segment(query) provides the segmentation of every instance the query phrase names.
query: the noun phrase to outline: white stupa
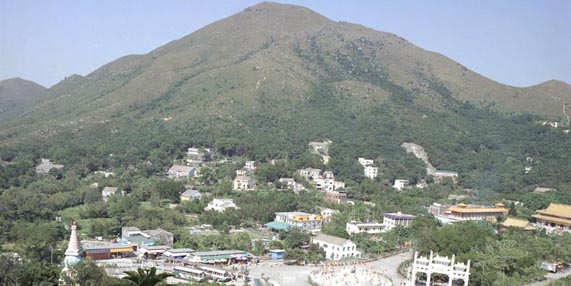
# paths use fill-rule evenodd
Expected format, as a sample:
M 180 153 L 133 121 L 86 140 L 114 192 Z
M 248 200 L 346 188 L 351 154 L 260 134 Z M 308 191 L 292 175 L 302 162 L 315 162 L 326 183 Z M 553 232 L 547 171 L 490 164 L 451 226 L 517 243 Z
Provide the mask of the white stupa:
M 64 260 L 64 267 L 62 271 L 62 278 L 65 276 L 69 277 L 73 277 L 73 267 L 77 264 L 82 260 L 81 255 L 81 248 L 77 234 L 77 226 L 74 220 L 71 227 L 71 233 L 69 242 L 68 247 L 65 253 L 66 256 Z

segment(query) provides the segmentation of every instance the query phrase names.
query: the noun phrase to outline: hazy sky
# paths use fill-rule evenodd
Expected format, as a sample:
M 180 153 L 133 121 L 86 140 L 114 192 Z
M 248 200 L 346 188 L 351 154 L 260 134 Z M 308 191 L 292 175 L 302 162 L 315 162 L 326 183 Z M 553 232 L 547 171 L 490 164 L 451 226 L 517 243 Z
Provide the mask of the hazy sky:
M 307 7 L 333 20 L 357 23 L 379 30 L 394 33 L 423 48 L 441 53 L 477 72 L 500 82 L 517 86 L 529 86 L 551 79 L 558 79 L 571 83 L 571 1 L 564 0 L 534 1 L 508 0 L 496 1 L 402 1 L 331 1 L 278 1 Z M 227 17 L 259 2 L 252 0 L 203 1 L 163 0 L 150 1 L 136 0 L 44 0 L 0 0 L 0 79 L 19 77 L 32 80 L 46 86 L 51 86 L 71 74 L 86 75 L 104 64 L 125 55 L 146 53 L 170 41 L 188 34 L 214 21 Z

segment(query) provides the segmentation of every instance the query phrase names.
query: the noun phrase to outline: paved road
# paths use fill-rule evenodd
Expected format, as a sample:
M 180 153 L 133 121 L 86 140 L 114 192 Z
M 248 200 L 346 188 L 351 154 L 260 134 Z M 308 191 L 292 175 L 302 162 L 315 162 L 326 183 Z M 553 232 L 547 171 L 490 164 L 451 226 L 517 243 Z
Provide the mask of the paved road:
M 250 266 L 249 267 L 250 276 L 259 278 L 264 277 L 268 277 L 273 284 L 280 286 L 309 286 L 308 280 L 308 276 L 311 271 L 317 267 L 313 266 L 303 266 L 285 265 L 281 262 L 263 262 L 258 265 Z M 401 254 L 388 257 L 362 265 L 361 267 L 372 267 L 376 271 L 383 273 L 393 280 L 393 285 L 398 286 L 402 280 L 397 271 L 399 264 L 413 256 L 411 252 Z
M 557 273 L 548 273 L 545 277 L 547 280 L 536 282 L 529 284 L 525 285 L 528 286 L 543 286 L 547 285 L 554 280 L 566 277 L 571 275 L 571 271 L 567 270 L 568 271 L 561 271 Z

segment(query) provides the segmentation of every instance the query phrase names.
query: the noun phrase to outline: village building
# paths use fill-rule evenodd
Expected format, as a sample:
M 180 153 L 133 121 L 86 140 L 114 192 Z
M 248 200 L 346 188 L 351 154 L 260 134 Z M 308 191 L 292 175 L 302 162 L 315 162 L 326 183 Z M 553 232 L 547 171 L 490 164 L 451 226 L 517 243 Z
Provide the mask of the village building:
M 546 209 L 542 210 L 537 210 L 536 213 L 532 216 L 536 221 L 535 225 L 540 229 L 545 230 L 548 234 L 552 234 L 571 233 L 571 205 L 568 205 L 551 203 Z
M 458 176 L 458 172 L 446 170 L 436 170 L 434 176 L 434 178 L 436 182 L 440 182 L 447 178 L 449 178 L 453 180 L 455 183 Z
M 244 169 L 251 171 L 254 171 L 256 169 L 255 165 L 255 161 L 246 161 L 244 167 Z
M 336 181 L 332 178 L 328 178 L 318 177 L 312 182 L 316 185 L 315 186 L 318 191 L 328 192 L 332 192 L 336 190 L 345 188 L 345 183 L 340 181 Z
M 247 170 L 243 169 L 238 169 L 240 170 L 236 170 L 236 175 L 239 176 L 247 176 Z
M 306 189 L 303 185 L 297 182 L 292 178 L 280 178 L 278 181 L 288 189 L 295 191 L 293 192 L 298 192 L 302 191 Z
M 193 177 L 198 175 L 197 169 L 195 167 L 180 165 L 173 165 L 168 171 L 168 177 L 172 179 L 176 179 Z
M 231 208 L 237 209 L 238 208 L 232 199 L 213 199 L 213 201 L 208 204 L 205 208 L 204 210 L 206 211 L 213 210 L 219 212 L 223 212 L 228 209 Z
M 236 176 L 236 177 L 233 181 L 233 190 L 236 191 L 251 191 L 255 189 L 255 185 L 253 179 L 247 176 Z
M 553 192 L 556 191 L 556 190 L 552 188 L 538 187 L 534 189 L 533 193 L 540 194 L 544 194 L 549 192 Z
M 364 169 L 364 173 L 365 177 L 369 178 L 370 179 L 375 179 L 378 175 L 378 167 L 368 166 L 367 165 Z
M 347 233 L 352 234 L 365 233 L 372 234 L 376 234 L 380 233 L 385 232 L 385 225 L 381 223 L 375 222 L 371 222 L 357 223 L 356 221 L 353 221 L 346 223 L 346 229 Z
M 200 200 L 202 197 L 202 193 L 197 190 L 192 189 L 188 189 L 180 195 L 180 200 L 181 202 L 190 201 Z
M 502 229 L 506 230 L 509 228 L 519 228 L 528 231 L 537 231 L 537 227 L 532 226 L 528 220 L 519 219 L 510 217 L 509 217 L 501 224 L 502 228 Z
M 398 179 L 394 181 L 393 188 L 394 188 L 399 191 L 403 190 L 407 185 L 408 187 L 408 180 Z
M 342 238 L 321 233 L 319 233 L 311 239 L 313 243 L 317 245 L 322 248 L 325 252 L 325 258 L 332 260 L 345 260 L 356 259 L 361 257 L 361 252 L 357 248 L 355 244 L 350 240 Z
M 195 252 L 193 249 L 187 248 L 178 248 L 176 249 L 169 249 L 164 252 L 161 257 L 161 258 L 166 260 L 168 262 L 180 262 L 186 257 L 192 253 Z
M 338 204 L 345 203 L 347 200 L 347 193 L 341 192 L 331 191 L 327 191 L 329 192 L 326 192 L 324 197 L 324 201 L 332 203 L 336 203 Z
M 106 178 L 111 177 L 116 175 L 112 172 L 102 171 L 95 171 L 94 174 L 100 174 L 104 176 Z
M 329 155 L 329 147 L 332 142 L 327 140 L 323 142 L 314 142 L 316 141 L 309 142 L 309 152 L 311 153 L 323 155 Z
M 374 160 L 370 159 L 360 158 L 358 158 L 358 162 L 364 167 L 371 166 L 374 164 Z
M 142 257 L 146 259 L 156 259 L 162 256 L 166 251 L 170 249 L 170 246 L 158 245 L 156 246 L 144 246 L 137 249 L 137 253 L 139 257 Z
M 275 230 L 288 230 L 292 228 L 297 228 L 301 230 L 313 232 L 319 231 L 323 224 L 323 216 L 317 215 L 301 212 L 277 212 L 274 221 L 273 221 L 264 225 Z
M 132 246 L 127 243 L 111 243 L 113 244 L 95 245 L 87 246 L 83 247 L 83 255 L 86 259 L 99 260 L 111 259 L 120 258 L 124 258 L 133 256 L 134 251 Z
M 283 259 L 285 254 L 285 250 L 281 249 L 272 249 L 274 250 L 269 250 L 269 252 L 270 258 L 275 260 L 278 259 Z
M 410 280 L 407 285 L 424 285 L 428 286 L 435 285 L 459 285 L 468 286 L 470 273 L 470 260 L 465 263 L 457 262 L 454 254 L 451 259 L 449 257 L 434 255 L 432 250 L 429 257 L 422 256 L 417 252 L 415 252 L 411 270 Z M 444 281 L 433 281 L 435 276 L 432 274 L 438 274 L 439 280 L 443 274 L 445 279 Z
M 383 220 L 383 225 L 385 225 L 385 227 L 386 231 L 390 231 L 395 228 L 399 226 L 404 227 L 410 227 L 415 217 L 415 216 L 408 214 L 403 214 L 400 212 L 396 212 L 398 213 L 384 213 Z
M 37 175 L 48 175 L 50 170 L 52 169 L 56 169 L 60 170 L 64 168 L 64 165 L 53 164 L 49 159 L 41 159 L 41 163 L 40 164 L 36 166 L 35 170 Z
M 466 205 L 462 203 L 457 205 L 450 207 L 444 215 L 451 219 L 461 221 L 481 220 L 485 220 L 495 222 L 497 217 L 501 215 L 507 215 L 509 209 L 505 208 L 504 204 L 498 203 L 491 207 L 490 206 Z
M 316 207 L 319 209 L 320 213 L 323 218 L 324 223 L 330 222 L 333 215 L 339 214 L 340 212 L 340 211 L 328 208 L 322 207 Z
M 169 246 L 172 246 L 174 242 L 174 235 L 170 232 L 159 228 L 152 230 L 141 230 L 136 227 L 122 227 L 122 236 L 121 243 L 130 243 L 134 247 L 140 248 L 146 246 L 152 246 L 159 242 Z
M 106 187 L 104 188 L 103 188 L 102 192 L 101 192 L 103 200 L 106 202 L 110 196 L 117 195 L 123 195 L 123 192 L 118 189 L 120 188 L 116 187 Z
M 302 177 L 308 181 L 313 181 L 314 179 L 321 178 L 321 172 L 323 172 L 319 169 L 311 168 L 307 168 L 303 169 L 297 170 L 297 173 Z

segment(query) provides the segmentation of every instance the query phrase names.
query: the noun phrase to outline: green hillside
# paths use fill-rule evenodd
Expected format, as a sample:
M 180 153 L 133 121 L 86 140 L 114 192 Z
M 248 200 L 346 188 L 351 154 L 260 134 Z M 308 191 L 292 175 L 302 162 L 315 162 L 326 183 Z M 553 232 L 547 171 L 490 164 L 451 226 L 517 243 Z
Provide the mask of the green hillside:
M 399 146 L 404 142 L 413 142 L 423 145 L 437 168 L 458 170 L 465 187 L 518 194 L 536 185 L 545 185 L 569 191 L 570 137 L 559 129 L 549 129 L 536 123 L 546 117 L 567 124 L 563 105 L 571 101 L 571 90 L 568 84 L 554 81 L 527 89 L 505 86 L 477 74 L 441 55 L 426 51 L 393 34 L 376 31 L 358 25 L 332 21 L 302 7 L 269 3 L 262 3 L 163 46 L 147 54 L 127 56 L 110 63 L 84 77 L 72 76 L 49 89 L 44 100 L 38 104 L 24 109 L 12 120 L 0 123 L 0 142 L 4 158 L 19 156 L 24 148 L 35 157 L 49 157 L 65 164 L 109 164 L 104 158 L 114 153 L 114 164 L 125 166 L 159 158 L 165 165 L 181 156 L 183 149 L 192 145 L 213 146 L 258 160 L 277 158 L 296 158 L 304 152 L 308 141 L 326 139 L 333 140 L 331 167 L 339 176 L 359 182 L 357 157 L 366 156 L 381 162 L 381 172 L 386 183 L 398 177 L 417 181 L 425 176 L 422 163 Z M 538 162 L 530 174 L 524 175 L 527 157 L 533 157 Z M 157 171 L 164 167 L 155 165 Z

